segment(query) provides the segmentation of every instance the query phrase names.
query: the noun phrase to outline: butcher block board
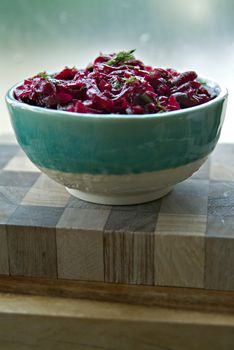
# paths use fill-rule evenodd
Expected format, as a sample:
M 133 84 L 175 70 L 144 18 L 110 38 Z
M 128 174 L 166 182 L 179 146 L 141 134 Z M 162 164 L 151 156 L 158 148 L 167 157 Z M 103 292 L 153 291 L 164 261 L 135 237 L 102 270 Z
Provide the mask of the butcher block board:
M 214 152 L 201 169 L 189 179 L 175 186 L 174 190 L 162 199 L 150 203 L 130 206 L 107 206 L 88 203 L 77 199 L 68 194 L 64 187 L 56 183 L 38 170 L 27 158 L 18 145 L 2 140 L 0 147 L 0 275 L 11 278 L 38 278 L 48 280 L 63 280 L 102 282 L 116 284 L 181 287 L 234 291 L 234 144 L 219 144 Z

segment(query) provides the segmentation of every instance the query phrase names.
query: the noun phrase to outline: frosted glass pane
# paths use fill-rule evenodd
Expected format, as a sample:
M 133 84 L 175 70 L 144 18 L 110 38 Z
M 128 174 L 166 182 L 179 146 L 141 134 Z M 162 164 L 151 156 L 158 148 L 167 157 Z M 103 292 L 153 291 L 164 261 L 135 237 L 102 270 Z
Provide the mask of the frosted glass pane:
M 228 88 L 230 93 L 229 103 L 226 120 L 221 137 L 222 141 L 234 141 L 233 131 L 234 125 L 234 96 L 234 5 L 233 0 L 197 0 L 193 2 L 186 0 L 67 0 L 0 0 L 0 75 L 1 79 L 0 88 L 0 133 L 11 131 L 10 125 L 4 101 L 5 92 L 10 86 L 24 78 L 44 70 L 54 71 L 61 68 L 65 65 L 72 65 L 82 66 L 91 60 L 101 51 L 105 52 L 136 48 L 136 55 L 150 64 L 165 67 L 174 67 L 180 69 L 194 69 L 200 74 L 214 79 L 225 84 Z

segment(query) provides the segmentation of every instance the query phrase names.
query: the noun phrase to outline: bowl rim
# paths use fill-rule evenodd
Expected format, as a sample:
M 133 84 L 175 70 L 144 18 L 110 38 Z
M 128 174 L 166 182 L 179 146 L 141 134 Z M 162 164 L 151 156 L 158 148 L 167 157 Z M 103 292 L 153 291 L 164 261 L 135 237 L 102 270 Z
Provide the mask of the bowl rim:
M 115 113 L 105 114 L 83 113 L 63 111 L 64 110 L 51 109 L 43 107 L 35 106 L 19 101 L 14 97 L 13 93 L 15 88 L 23 84 L 23 82 L 18 83 L 13 85 L 7 92 L 5 96 L 6 103 L 15 107 L 20 107 L 18 108 L 28 110 L 42 114 L 49 114 L 59 116 L 68 116 L 72 117 L 103 119 L 110 120 L 108 119 L 121 120 L 136 120 L 152 119 L 157 118 L 155 119 L 167 118 L 186 115 L 187 113 L 201 110 L 216 104 L 223 100 L 228 96 L 228 92 L 227 88 L 211 79 L 199 76 L 198 80 L 200 79 L 213 86 L 218 89 L 219 89 L 219 93 L 216 97 L 209 101 L 199 105 L 178 110 L 166 112 L 159 113 L 143 114 L 113 114 Z

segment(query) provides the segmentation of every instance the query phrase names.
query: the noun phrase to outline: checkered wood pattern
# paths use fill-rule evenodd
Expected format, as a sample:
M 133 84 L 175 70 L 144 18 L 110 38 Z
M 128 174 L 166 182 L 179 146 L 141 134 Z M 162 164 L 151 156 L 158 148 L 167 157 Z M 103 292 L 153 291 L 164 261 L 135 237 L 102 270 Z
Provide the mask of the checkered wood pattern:
M 0 274 L 4 275 L 113 282 L 117 283 L 206 288 L 211 289 L 234 290 L 234 144 L 220 144 L 202 168 L 189 179 L 177 185 L 171 193 L 162 199 L 149 203 L 130 206 L 106 206 L 87 203 L 70 196 L 63 186 L 59 185 L 42 173 L 27 159 L 22 150 L 15 144 L 1 143 L 0 148 Z

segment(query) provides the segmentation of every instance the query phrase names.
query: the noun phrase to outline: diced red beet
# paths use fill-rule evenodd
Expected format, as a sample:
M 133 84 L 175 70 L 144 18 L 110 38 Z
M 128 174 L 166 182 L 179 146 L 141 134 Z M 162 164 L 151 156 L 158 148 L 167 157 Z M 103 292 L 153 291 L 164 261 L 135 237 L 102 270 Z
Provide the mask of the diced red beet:
M 69 103 L 73 99 L 72 95 L 66 93 L 60 92 L 62 93 L 58 93 L 56 97 L 57 97 L 58 104 L 65 104 Z
M 144 112 L 144 111 L 143 107 L 139 105 L 134 105 L 136 106 L 132 106 L 131 109 L 134 115 L 135 114 L 143 114 Z
M 187 83 L 185 82 L 194 81 L 197 77 L 197 76 L 196 72 L 192 71 L 187 71 L 189 72 L 184 72 L 179 75 L 176 77 L 171 81 L 172 85 L 178 86 L 182 86 L 180 85 Z
M 167 109 L 171 111 L 174 110 L 178 110 L 180 109 L 180 105 L 177 101 L 175 97 L 171 95 L 168 99 L 167 104 Z
M 62 71 L 54 75 L 55 80 L 56 79 L 65 80 L 72 80 L 76 74 L 77 73 L 77 69 L 75 68 L 71 68 L 71 69 L 67 67 L 65 67 Z
M 108 113 L 125 114 L 139 114 L 156 113 L 181 109 L 190 107 L 204 103 L 214 98 L 205 87 L 196 80 L 197 75 L 194 71 L 190 71 L 181 73 L 171 68 L 166 69 L 147 66 L 133 56 L 133 50 L 126 52 L 120 52 L 117 54 L 109 54 L 105 55 L 101 54 L 85 69 L 70 68 L 66 67 L 61 71 L 53 75 L 48 75 L 44 72 L 25 80 L 23 84 L 17 87 L 14 91 L 14 95 L 16 99 L 22 102 L 33 105 L 48 108 L 58 109 L 71 112 L 81 113 L 110 114 Z

